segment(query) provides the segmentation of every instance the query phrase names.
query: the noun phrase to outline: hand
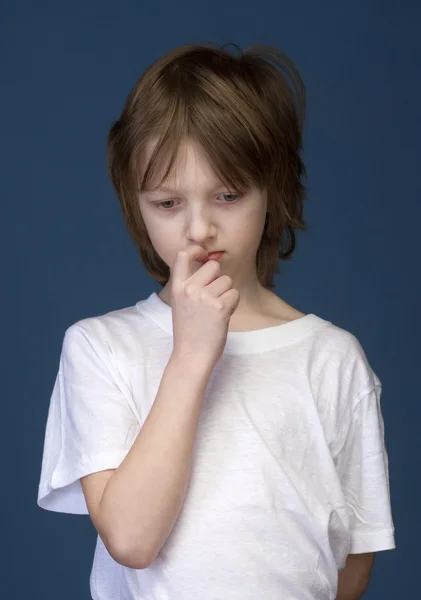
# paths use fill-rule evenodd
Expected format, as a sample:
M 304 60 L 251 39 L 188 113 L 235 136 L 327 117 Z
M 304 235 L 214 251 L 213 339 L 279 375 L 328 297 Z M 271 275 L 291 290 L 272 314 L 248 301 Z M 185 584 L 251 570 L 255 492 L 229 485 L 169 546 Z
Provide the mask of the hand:
M 179 251 L 173 267 L 171 290 L 171 301 L 174 339 L 173 354 L 183 358 L 191 358 L 213 368 L 216 363 L 221 357 L 226 343 L 229 323 L 231 317 L 239 304 L 240 294 L 232 285 L 232 279 L 227 275 L 220 275 L 221 266 L 217 261 L 211 260 L 204 263 L 198 270 L 194 271 L 192 263 L 195 259 L 203 259 L 207 257 L 207 252 L 198 246 L 193 246 L 185 250 Z

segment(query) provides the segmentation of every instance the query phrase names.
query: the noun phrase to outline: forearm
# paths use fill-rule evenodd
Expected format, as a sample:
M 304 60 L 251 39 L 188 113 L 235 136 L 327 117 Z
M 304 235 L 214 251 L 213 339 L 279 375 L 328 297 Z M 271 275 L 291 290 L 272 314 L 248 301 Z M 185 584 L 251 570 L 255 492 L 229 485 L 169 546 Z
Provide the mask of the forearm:
M 346 586 L 339 583 L 336 598 L 335 600 L 360 600 L 363 596 L 365 591 L 366 590 L 362 591 L 358 589 L 353 589 L 353 587 Z
M 363 597 L 364 592 L 361 592 L 357 590 L 353 590 L 352 588 L 345 587 L 340 585 L 338 587 L 338 591 L 335 600 L 361 600 L 359 599 Z
M 143 426 L 126 457 L 116 470 L 105 488 L 100 505 L 100 516 L 104 529 L 114 533 L 110 536 L 117 555 L 124 557 L 124 564 L 133 568 L 142 568 L 150 563 L 159 551 L 173 528 L 183 504 L 190 473 L 192 454 L 203 398 L 212 369 L 205 366 L 192 368 L 191 362 L 172 356 L 166 367 L 153 405 Z
M 371 572 L 374 562 L 374 553 L 366 553 L 364 554 L 352 554 L 348 555 L 345 567 L 338 574 L 338 588 L 336 600 L 358 600 L 362 598 L 368 586 Z

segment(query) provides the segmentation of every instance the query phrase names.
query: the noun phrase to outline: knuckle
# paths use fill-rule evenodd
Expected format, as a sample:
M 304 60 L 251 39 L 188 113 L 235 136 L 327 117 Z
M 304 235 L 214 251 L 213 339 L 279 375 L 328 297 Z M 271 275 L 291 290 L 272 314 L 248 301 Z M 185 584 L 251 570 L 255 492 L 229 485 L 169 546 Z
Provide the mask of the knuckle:
M 198 291 L 198 296 L 199 300 L 204 301 L 206 301 L 208 297 L 208 296 L 205 289 L 204 288 L 200 288 Z
M 187 297 L 191 298 L 194 292 L 194 287 L 191 283 L 187 283 L 184 288 L 184 293 L 186 297 Z
M 224 308 L 224 304 L 219 300 L 216 300 L 215 304 L 214 302 L 215 309 L 219 314 L 223 312 L 225 307 Z

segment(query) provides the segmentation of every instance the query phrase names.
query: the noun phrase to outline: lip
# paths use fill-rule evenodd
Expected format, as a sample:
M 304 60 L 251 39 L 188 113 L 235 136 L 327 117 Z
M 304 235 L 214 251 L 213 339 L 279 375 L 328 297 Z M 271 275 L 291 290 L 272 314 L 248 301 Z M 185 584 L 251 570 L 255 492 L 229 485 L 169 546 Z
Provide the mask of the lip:
M 224 252 L 225 251 L 219 251 L 215 252 L 209 253 L 207 259 L 198 261 L 203 263 L 208 261 L 209 260 L 215 260 L 217 261 L 223 256 Z
M 225 252 L 221 251 L 216 251 L 218 252 L 213 252 L 208 254 L 208 260 L 219 260 L 223 254 Z

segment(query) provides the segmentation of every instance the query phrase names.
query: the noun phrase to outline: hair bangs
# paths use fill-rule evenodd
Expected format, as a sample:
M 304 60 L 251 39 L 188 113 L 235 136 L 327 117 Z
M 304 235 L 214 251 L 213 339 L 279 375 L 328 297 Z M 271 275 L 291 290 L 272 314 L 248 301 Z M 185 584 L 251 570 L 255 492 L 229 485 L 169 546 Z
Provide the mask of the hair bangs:
M 208 98 L 201 98 L 202 102 L 196 102 L 188 105 L 185 99 L 181 99 L 167 128 L 160 128 L 160 133 L 150 136 L 148 141 L 153 148 L 147 161 L 145 140 L 137 153 L 133 168 L 137 175 L 139 192 L 150 190 L 165 184 L 177 176 L 178 170 L 183 168 L 182 149 L 185 143 L 192 142 L 205 157 L 216 177 L 229 189 L 244 194 L 254 187 L 263 189 L 268 185 L 264 176 L 265 168 L 256 168 L 256 156 L 251 156 L 249 161 L 244 159 L 253 154 L 254 145 L 252 140 L 247 139 L 247 134 L 237 122 L 234 127 L 231 119 L 226 117 L 226 122 L 221 124 L 216 116 L 218 113 L 209 105 L 213 101 Z

